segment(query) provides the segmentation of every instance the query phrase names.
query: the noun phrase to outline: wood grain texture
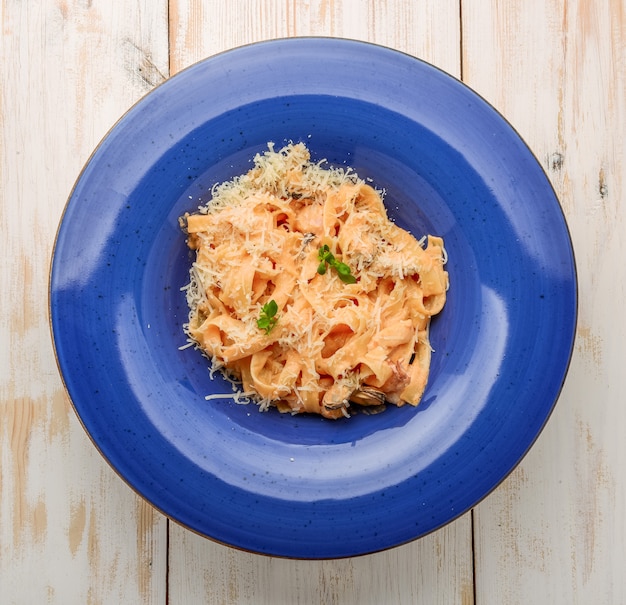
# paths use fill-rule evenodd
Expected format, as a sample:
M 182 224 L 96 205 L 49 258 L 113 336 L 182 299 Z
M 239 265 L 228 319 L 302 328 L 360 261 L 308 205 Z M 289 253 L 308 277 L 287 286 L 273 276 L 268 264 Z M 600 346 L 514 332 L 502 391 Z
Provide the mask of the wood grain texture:
M 298 605 L 443 604 L 511 605 L 533 603 L 613 605 L 626 602 L 626 446 L 624 441 L 626 376 L 623 367 L 626 320 L 620 308 L 626 293 L 624 192 L 626 173 L 626 0 L 517 0 L 513 2 L 457 0 L 115 0 L 0 1 L 0 603 L 4 605 L 109 603 Z M 168 521 L 132 492 L 102 459 L 76 419 L 59 378 L 50 339 L 47 311 L 48 270 L 54 238 L 65 201 L 81 168 L 102 136 L 136 100 L 174 73 L 196 61 L 241 44 L 294 35 L 338 36 L 380 43 L 423 58 L 465 81 L 499 109 L 530 145 L 554 185 L 568 220 L 577 257 L 580 297 L 579 321 L 572 365 L 557 408 L 537 443 L 508 479 L 470 514 L 417 542 L 374 555 L 336 561 L 289 561 L 240 552 L 204 539 Z
M 170 531 L 170 605 L 188 603 L 270 605 L 314 604 L 325 605 L 372 605 L 389 604 L 446 605 L 451 604 L 470 605 L 474 604 L 471 550 L 471 524 L 467 515 L 447 527 L 417 541 L 385 552 L 349 559 L 318 561 L 293 561 L 240 552 L 172 527 Z
M 170 5 L 171 43 L 171 68 L 172 74 L 197 61 L 236 46 L 273 38 L 300 36 L 330 36 L 363 40 L 388 46 L 427 60 L 457 77 L 460 69 L 460 28 L 458 0 L 424 0 L 408 2 L 404 0 L 312 0 L 304 2 L 299 0 L 234 0 L 208 3 L 201 0 L 171 0 Z
M 623 365 L 626 322 L 621 310 L 626 280 L 623 260 L 626 246 L 624 218 L 626 83 L 626 5 L 623 1 L 597 2 L 555 0 L 505 3 L 463 3 L 464 79 L 503 112 L 530 145 L 547 172 L 562 203 L 570 227 L 577 260 L 580 301 L 577 341 L 570 371 L 556 411 L 536 445 L 514 474 L 476 510 L 476 553 L 477 603 L 607 603 L 626 603 L 623 568 L 626 555 L 626 506 L 624 480 L 626 442 L 617 429 L 626 423 L 624 400 L 626 381 Z
M 471 516 L 466 516 L 424 540 L 385 553 L 347 560 L 314 562 L 274 559 L 237 551 L 209 542 L 173 525 L 170 530 L 170 604 L 190 602 L 267 605 L 301 603 L 373 605 L 402 603 L 423 604 L 473 603 Z M 208 4 L 194 0 L 176 0 L 170 4 L 171 34 L 171 68 L 173 73 L 196 61 L 236 46 L 271 38 L 303 35 L 338 36 L 384 44 L 427 60 L 456 76 L 460 73 L 460 27 L 458 2 L 352 1 L 261 1 L 235 0 Z
M 47 0 L 40 2 L 5 1 L 0 4 L 0 255 L 2 265 L 0 296 L 0 600 L 3 604 L 58 603 L 163 603 L 165 599 L 166 523 L 113 473 L 96 451 L 76 419 L 59 378 L 51 343 L 47 309 L 49 263 L 57 225 L 72 184 L 95 145 L 128 106 L 150 89 L 168 71 L 166 3 L 89 1 L 77 2 Z

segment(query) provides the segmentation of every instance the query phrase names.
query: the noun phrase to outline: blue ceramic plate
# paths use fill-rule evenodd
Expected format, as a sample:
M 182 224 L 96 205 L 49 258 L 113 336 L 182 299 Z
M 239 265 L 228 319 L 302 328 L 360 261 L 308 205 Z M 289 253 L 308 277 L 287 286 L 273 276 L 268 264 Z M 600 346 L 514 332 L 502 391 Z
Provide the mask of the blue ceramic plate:
M 306 38 L 272 41 L 235 49 L 199 63 L 165 82 L 135 105 L 111 130 L 83 169 L 67 204 L 55 246 L 50 285 L 51 322 L 58 363 L 76 412 L 97 448 L 124 480 L 153 505 L 175 521 L 213 540 L 250 551 L 294 558 L 335 558 L 374 552 L 414 540 L 450 522 L 481 500 L 511 472 L 534 442 L 552 411 L 566 375 L 573 344 L 577 309 L 575 265 L 568 231 L 558 200 L 535 157 L 504 118 L 465 85 L 428 64 L 387 48 L 346 40 Z M 229 388 L 218 376 L 211 380 L 205 359 L 194 349 L 180 350 L 188 310 L 182 291 L 192 261 L 176 219 L 209 199 L 211 186 L 248 170 L 253 156 L 272 141 L 278 144 L 305 140 L 315 158 L 350 167 L 385 191 L 390 217 L 416 235 L 431 233 L 443 236 L 449 256 L 450 291 L 446 308 L 432 323 L 433 358 L 429 385 L 420 407 L 388 408 L 385 413 L 336 421 L 266 412 L 228 400 L 205 401 L 205 396 Z

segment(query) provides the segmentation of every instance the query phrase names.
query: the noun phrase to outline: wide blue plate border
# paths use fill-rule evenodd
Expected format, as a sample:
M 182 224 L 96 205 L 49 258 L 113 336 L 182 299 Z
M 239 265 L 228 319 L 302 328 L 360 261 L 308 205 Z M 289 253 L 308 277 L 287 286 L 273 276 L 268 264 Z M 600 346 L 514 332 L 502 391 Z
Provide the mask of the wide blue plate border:
M 462 83 L 426 63 L 390 49 L 355 41 L 326 38 L 293 38 L 245 46 L 204 60 L 166 81 L 128 111 L 98 146 L 73 187 L 57 234 L 50 277 L 51 326 L 58 364 L 77 415 L 99 451 L 130 486 L 166 515 L 197 533 L 240 549 L 283 557 L 318 559 L 374 553 L 419 538 L 463 514 L 495 488 L 521 460 L 543 428 L 560 393 L 572 353 L 577 313 L 577 287 L 573 249 L 560 205 L 541 166 L 517 133 L 492 107 Z M 430 381 L 422 404 L 334 422 L 318 418 L 267 413 L 227 400 L 204 401 L 206 395 L 230 390 L 220 377 L 210 378 L 204 358 L 194 349 L 180 350 L 187 311 L 182 291 L 191 259 L 176 218 L 207 200 L 212 185 L 246 171 L 253 155 L 272 140 L 278 146 L 289 140 L 306 141 L 315 159 L 351 166 L 385 191 L 390 216 L 417 236 L 432 232 L 445 237 L 451 285 L 447 307 L 432 323 L 433 358 Z

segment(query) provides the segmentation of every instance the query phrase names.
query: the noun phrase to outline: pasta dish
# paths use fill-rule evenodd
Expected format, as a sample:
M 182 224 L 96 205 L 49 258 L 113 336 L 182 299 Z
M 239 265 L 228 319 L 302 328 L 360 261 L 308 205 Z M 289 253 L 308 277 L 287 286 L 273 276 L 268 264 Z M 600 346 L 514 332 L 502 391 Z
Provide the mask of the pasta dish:
M 386 403 L 418 405 L 427 383 L 431 356 L 429 329 L 430 318 L 441 311 L 447 298 L 448 275 L 444 268 L 446 257 L 442 238 L 428 235 L 420 241 L 388 219 L 381 194 L 349 169 L 326 167 L 312 162 L 305 144 L 290 144 L 277 151 L 270 142 L 267 152 L 255 155 L 253 167 L 247 173 L 213 188 L 211 201 L 192 214 L 185 214 L 179 221 L 196 256 L 185 291 L 190 310 L 185 330 L 190 342 L 201 350 L 211 362 L 211 371 L 222 371 L 236 386 L 233 394 L 210 396 L 254 400 L 264 410 L 273 405 L 283 412 L 320 414 L 328 418 L 349 417 L 355 405 L 377 410 Z

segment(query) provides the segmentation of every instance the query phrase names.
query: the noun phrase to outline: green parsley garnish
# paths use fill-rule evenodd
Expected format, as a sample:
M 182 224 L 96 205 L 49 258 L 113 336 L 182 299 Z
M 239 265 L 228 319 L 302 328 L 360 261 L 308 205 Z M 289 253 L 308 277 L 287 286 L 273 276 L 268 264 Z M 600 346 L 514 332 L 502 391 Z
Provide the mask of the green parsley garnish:
M 269 302 L 262 306 L 260 315 L 257 321 L 257 325 L 259 329 L 265 330 L 266 334 L 270 332 L 276 324 L 278 320 L 277 314 L 278 308 L 276 301 L 272 299 Z
M 356 278 L 352 275 L 350 267 L 346 264 L 337 260 L 331 252 L 328 245 L 324 245 L 319 249 L 318 256 L 320 263 L 318 267 L 317 272 L 322 275 L 326 273 L 328 264 L 336 270 L 341 281 L 347 284 L 351 284 L 356 283 Z

